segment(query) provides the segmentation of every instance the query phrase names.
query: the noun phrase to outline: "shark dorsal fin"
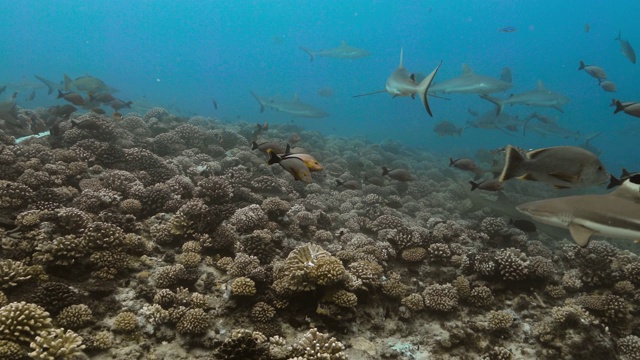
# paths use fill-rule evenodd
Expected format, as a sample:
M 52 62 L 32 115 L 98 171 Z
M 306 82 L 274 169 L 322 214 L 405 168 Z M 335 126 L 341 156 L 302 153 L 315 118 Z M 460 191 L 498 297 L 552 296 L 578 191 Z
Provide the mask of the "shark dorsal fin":
M 400 59 L 399 68 L 403 68 L 403 48 L 401 48 L 400 55 Z
M 473 70 L 466 64 L 463 64 L 462 67 L 462 74 L 465 75 L 473 74 Z
M 545 90 L 545 88 L 543 82 L 540 80 L 538 80 L 537 86 L 537 90 Z
M 300 101 L 299 96 L 299 94 L 298 93 L 294 93 L 293 100 L 294 102 L 298 102 Z
M 344 47 L 346 47 L 347 46 L 346 41 L 342 40 L 341 42 L 341 46 Z

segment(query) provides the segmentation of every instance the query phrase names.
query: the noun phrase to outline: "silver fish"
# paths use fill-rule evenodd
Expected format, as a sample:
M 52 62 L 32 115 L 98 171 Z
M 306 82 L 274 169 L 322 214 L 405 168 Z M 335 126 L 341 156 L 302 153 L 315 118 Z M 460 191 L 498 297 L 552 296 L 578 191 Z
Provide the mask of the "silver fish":
M 614 115 L 622 111 L 627 114 L 632 116 L 639 117 L 640 117 L 640 103 L 636 102 L 622 102 L 618 100 L 614 99 L 613 102 L 616 108 L 614 111 Z
M 251 92 L 252 95 L 260 105 L 260 112 L 263 113 L 266 107 L 270 108 L 274 110 L 290 114 L 297 117 L 312 118 L 320 118 L 328 116 L 329 114 L 323 110 L 312 105 L 301 102 L 297 94 L 293 98 L 292 100 L 284 100 L 276 98 L 268 98 L 259 96 L 253 92 Z
M 316 51 L 303 47 L 299 47 L 304 51 L 310 56 L 310 61 L 313 62 L 316 56 L 336 58 L 347 59 L 354 59 L 363 58 L 369 56 L 371 53 L 363 49 L 358 48 L 347 45 L 345 41 L 342 41 L 341 45 L 335 48 L 324 50 Z
M 583 60 L 580 60 L 580 64 L 578 70 L 583 70 L 588 74 L 593 77 L 599 80 L 603 80 L 607 78 L 606 72 L 601 67 L 594 65 L 586 65 Z
M 382 171 L 382 176 L 386 176 L 390 177 L 390 178 L 398 181 L 403 182 L 413 181 L 414 179 L 412 175 L 410 174 L 408 170 L 404 169 L 396 169 L 390 170 L 385 167 L 382 167 L 383 173 Z
M 611 92 L 616 92 L 617 90 L 615 83 L 609 80 L 603 80 L 605 81 L 600 81 L 599 85 L 604 91 Z
M 620 31 L 618 36 L 613 40 L 618 40 L 620 44 L 621 50 L 621 51 L 628 59 L 631 63 L 635 64 L 636 62 L 636 55 L 634 50 L 628 40 L 623 39 L 621 35 L 621 31 Z

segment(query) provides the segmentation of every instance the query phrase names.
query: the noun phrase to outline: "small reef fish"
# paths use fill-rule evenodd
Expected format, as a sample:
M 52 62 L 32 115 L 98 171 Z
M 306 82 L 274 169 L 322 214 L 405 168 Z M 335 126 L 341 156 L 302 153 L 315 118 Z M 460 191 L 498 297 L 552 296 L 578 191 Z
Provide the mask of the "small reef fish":
M 70 104 L 64 104 L 66 105 L 59 106 L 55 106 L 51 108 L 50 108 L 49 112 L 57 117 L 61 117 L 65 119 L 68 119 L 72 113 L 78 110 L 76 107 Z
M 613 40 L 618 40 L 620 44 L 621 50 L 621 51 L 630 62 L 634 64 L 636 63 L 636 55 L 634 50 L 628 40 L 623 39 L 621 35 L 621 31 L 620 30 L 619 35 Z
M 90 118 L 81 121 L 71 120 L 72 128 L 78 128 L 83 130 L 92 131 L 97 131 L 103 129 L 105 124 L 103 121 L 94 118 Z
M 84 105 L 85 104 L 85 100 L 84 99 L 80 94 L 73 92 L 66 93 L 66 94 L 61 92 L 63 91 L 58 90 L 58 94 L 57 98 L 59 99 L 62 98 L 67 101 L 75 105 L 80 106 Z
M 616 176 L 610 175 L 610 181 L 607 187 L 607 189 L 609 189 L 622 185 L 625 181 L 630 179 L 634 183 L 640 183 L 640 172 L 634 172 L 632 173 L 627 170 L 624 168 L 622 168 L 622 173 L 619 179 L 615 177 Z
M 123 118 L 122 114 L 116 111 L 112 115 L 112 119 L 117 122 L 121 121 Z
M 92 102 L 98 102 L 102 104 L 104 104 L 109 103 L 116 100 L 116 99 L 112 94 L 108 93 L 101 93 L 95 94 L 91 92 L 89 94 L 89 101 Z
M 585 23 L 584 28 L 584 32 L 586 33 L 590 32 L 590 25 L 589 23 Z
M 522 219 L 518 219 L 514 220 L 515 219 L 510 218 L 509 224 L 526 233 L 532 233 L 537 231 L 537 227 L 536 227 L 535 223 L 532 222 L 527 220 Z
M 374 185 L 379 186 L 383 186 L 385 185 L 385 181 L 384 178 L 377 176 L 368 176 L 368 175 L 364 177 L 364 181 L 365 183 Z
M 103 109 L 99 107 L 95 108 L 92 108 L 90 111 L 97 114 L 104 115 L 106 114 L 106 111 Z
M 257 123 L 253 130 L 252 134 L 254 139 L 256 139 L 261 135 L 267 131 L 268 131 L 269 127 L 269 126 L 268 122 L 264 122 L 263 124 Z
M 115 100 L 111 101 L 108 105 L 113 109 L 117 111 L 118 111 L 126 107 L 130 109 L 133 103 L 132 101 L 128 101 L 126 102 L 122 100 L 116 98 Z
M 79 77 L 74 80 L 71 79 L 68 75 L 64 74 L 64 91 L 70 91 L 73 87 L 77 91 L 99 93 L 114 93 L 119 91 L 107 85 L 101 80 L 95 77 L 91 76 L 85 76 Z
M 523 180 L 541 181 L 560 189 L 566 188 L 585 187 L 602 184 L 610 179 L 609 175 L 599 158 L 592 153 L 582 148 L 574 146 L 561 146 L 545 148 L 527 152 L 524 157 L 513 147 L 507 146 L 505 166 L 498 180 L 505 181 L 516 177 Z
M 512 26 L 505 26 L 507 27 L 503 27 L 499 29 L 498 28 L 498 32 L 502 32 L 509 33 L 517 31 L 517 28 Z
M 359 190 L 363 187 L 359 181 L 355 180 L 340 181 L 339 179 L 336 179 L 336 185 L 337 187 L 341 187 L 352 190 Z
M 640 190 L 638 184 L 629 179 L 622 184 L 619 188 L 608 194 L 602 195 L 580 195 L 541 200 L 523 204 L 516 207 L 517 210 L 539 222 L 568 229 L 575 242 L 580 246 L 587 246 L 591 238 L 596 235 L 621 239 L 636 240 L 640 239 Z
M 301 141 L 302 139 L 302 138 L 298 133 L 294 133 L 289 137 L 288 141 L 289 143 L 294 145 Z
M 477 166 L 477 165 L 473 160 L 466 158 L 461 158 L 457 159 L 449 158 L 449 166 L 454 167 L 461 170 L 471 172 L 475 174 L 476 179 L 481 177 L 485 172 L 484 170 Z
M 316 56 L 325 57 L 345 59 L 354 59 L 363 58 L 368 56 L 371 54 L 369 52 L 363 49 L 358 48 L 347 45 L 345 41 L 342 41 L 341 45 L 335 48 L 325 50 L 315 51 L 301 46 L 300 49 L 307 53 L 310 57 L 310 61 L 313 62 Z
M 636 117 L 640 117 L 640 103 L 636 102 L 622 102 L 616 99 L 613 99 L 613 104 L 615 105 L 616 109 L 614 110 L 614 114 L 616 114 L 622 111 L 627 114 Z
M 283 158 L 279 156 L 275 153 L 273 149 L 269 148 L 266 152 L 269 154 L 270 158 L 267 163 L 270 165 L 277 163 L 294 177 L 294 179 L 308 183 L 312 182 L 310 171 L 304 161 L 296 157 L 287 157 Z
M 599 85 L 604 91 L 611 92 L 617 92 L 617 88 L 614 82 L 613 82 L 609 80 L 603 80 L 605 81 L 600 81 Z
M 450 121 L 445 120 L 438 123 L 433 127 L 433 132 L 437 133 L 440 137 L 449 136 L 454 136 L 456 135 L 461 136 L 463 131 L 464 131 L 464 127 L 458 127 Z
M 583 60 L 580 60 L 578 71 L 583 70 L 588 74 L 593 77 L 599 80 L 605 80 L 607 77 L 606 72 L 601 67 L 594 65 L 586 65 Z
M 499 191 L 503 190 L 504 187 L 503 182 L 494 179 L 492 180 L 486 180 L 479 183 L 477 183 L 473 181 L 468 181 L 471 186 L 471 191 L 478 189 L 486 191 Z
M 280 145 L 278 143 L 272 142 L 266 142 L 258 143 L 254 140 L 252 143 L 252 150 L 256 150 L 257 149 L 262 152 L 267 153 L 269 149 L 273 150 L 276 154 L 281 154 L 285 153 L 285 148 L 284 148 Z
M 369 93 L 355 95 L 352 97 L 359 97 L 377 94 L 386 92 L 392 95 L 393 98 L 398 97 L 409 96 L 413 98 L 418 95 L 422 102 L 429 116 L 433 116 L 428 102 L 427 95 L 430 87 L 436 74 L 442 63 L 441 61 L 434 70 L 422 80 L 418 84 L 415 74 L 410 73 L 403 65 L 403 50 L 401 47 L 400 58 L 400 64 L 391 74 L 386 80 L 385 89 Z
M 414 179 L 413 177 L 408 170 L 404 169 L 396 169 L 390 170 L 385 167 L 382 167 L 382 176 L 388 176 L 388 177 L 397 181 L 404 182 L 413 181 Z
M 323 170 L 323 167 L 312 155 L 308 154 L 302 149 L 303 151 L 294 152 L 295 148 L 291 149 L 288 143 L 284 153 L 285 154 L 279 154 L 277 155 L 283 159 L 291 158 L 295 157 L 303 161 L 311 172 L 318 172 Z
M 334 96 L 334 91 L 332 88 L 328 87 L 323 87 L 317 90 L 317 95 L 322 97 L 329 98 Z

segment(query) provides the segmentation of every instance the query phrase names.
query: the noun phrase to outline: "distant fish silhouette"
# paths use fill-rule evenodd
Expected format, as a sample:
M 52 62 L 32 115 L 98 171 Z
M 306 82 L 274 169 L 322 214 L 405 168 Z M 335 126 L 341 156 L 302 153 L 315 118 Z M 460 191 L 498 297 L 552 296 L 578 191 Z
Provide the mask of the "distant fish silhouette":
M 215 99 L 212 99 L 212 103 L 215 110 L 219 109 L 218 108 L 218 107 L 217 103 Z
M 517 28 L 512 26 L 506 26 L 508 27 L 503 27 L 499 29 L 498 28 L 498 32 L 504 32 L 509 33 L 517 31 Z
M 590 27 L 589 23 L 585 23 L 584 28 L 584 32 L 587 33 L 590 31 Z

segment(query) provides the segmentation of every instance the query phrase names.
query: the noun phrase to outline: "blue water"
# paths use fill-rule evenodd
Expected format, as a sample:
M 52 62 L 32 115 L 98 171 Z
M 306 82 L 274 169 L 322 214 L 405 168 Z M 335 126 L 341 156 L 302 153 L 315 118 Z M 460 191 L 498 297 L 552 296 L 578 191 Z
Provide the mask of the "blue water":
M 640 3 L 633 1 L 402 1 L 121 1 L 98 2 L 80 1 L 3 1 L 0 15 L 0 84 L 28 82 L 38 84 L 33 73 L 59 82 L 64 72 L 73 78 L 90 74 L 121 90 L 116 96 L 133 102 L 144 100 L 161 106 L 177 108 L 180 112 L 214 116 L 231 121 L 286 123 L 292 120 L 288 115 L 267 111 L 262 115 L 249 90 L 266 95 L 300 96 L 302 100 L 327 110 L 332 116 L 321 119 L 293 119 L 299 126 L 341 136 L 363 135 L 374 141 L 390 138 L 445 154 L 470 156 L 478 147 L 495 148 L 509 143 L 527 148 L 579 143 L 573 140 L 540 136 L 510 137 L 497 131 L 468 129 L 461 138 L 441 138 L 432 132 L 434 123 L 448 119 L 462 126 L 469 118 L 468 107 L 484 112 L 493 106 L 474 95 L 452 95 L 450 101 L 430 99 L 434 117 L 429 119 L 419 101 L 406 98 L 391 99 L 388 94 L 353 99 L 351 95 L 383 89 L 387 76 L 397 67 L 400 48 L 405 50 L 405 66 L 411 71 L 428 73 L 443 60 L 436 82 L 459 75 L 463 63 L 469 64 L 477 73 L 498 77 L 503 66 L 510 66 L 515 77 L 512 93 L 533 89 L 540 78 L 548 88 L 571 97 L 563 114 L 552 109 L 508 108 L 509 112 L 525 116 L 534 110 L 559 118 L 562 125 L 584 133 L 605 132 L 593 142 L 602 150 L 606 166 L 616 174 L 621 166 L 639 169 L 634 135 L 628 129 L 640 128 L 640 120 L 624 114 L 613 115 L 609 104 L 613 96 L 624 101 L 640 101 L 640 71 L 621 54 L 616 37 L 619 30 L 640 51 L 640 28 L 634 15 L 640 13 Z M 338 46 L 342 40 L 371 52 L 371 57 L 354 60 L 318 58 L 312 63 L 299 46 L 319 50 Z M 603 67 L 618 87 L 618 93 L 606 93 L 597 86 L 597 81 L 577 69 L 580 60 Z M 24 102 L 27 92 L 19 96 L 19 106 L 32 108 L 63 103 L 40 89 L 34 102 Z M 322 87 L 331 87 L 336 95 L 324 99 L 315 93 Z M 497 32 L 503 26 L 515 26 L 519 30 L 512 33 Z M 216 112 L 210 103 L 213 97 L 220 106 Z M 583 30 L 586 22 L 592 29 L 587 33 Z

